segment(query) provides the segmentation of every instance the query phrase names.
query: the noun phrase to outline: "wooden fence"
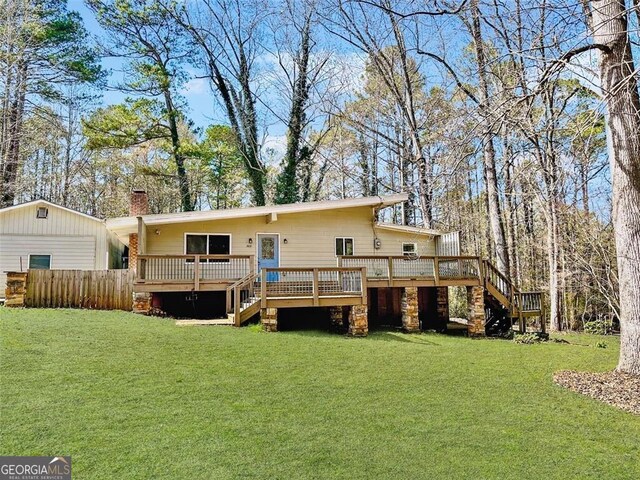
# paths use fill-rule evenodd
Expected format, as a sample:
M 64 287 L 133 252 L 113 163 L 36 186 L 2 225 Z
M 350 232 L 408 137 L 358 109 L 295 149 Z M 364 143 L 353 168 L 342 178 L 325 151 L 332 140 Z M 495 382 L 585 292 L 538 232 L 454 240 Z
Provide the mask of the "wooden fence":
M 28 270 L 25 303 L 26 307 L 44 308 L 48 307 L 59 308 L 82 308 L 108 310 L 132 310 L 132 299 L 134 272 L 127 270 L 32 270 Z

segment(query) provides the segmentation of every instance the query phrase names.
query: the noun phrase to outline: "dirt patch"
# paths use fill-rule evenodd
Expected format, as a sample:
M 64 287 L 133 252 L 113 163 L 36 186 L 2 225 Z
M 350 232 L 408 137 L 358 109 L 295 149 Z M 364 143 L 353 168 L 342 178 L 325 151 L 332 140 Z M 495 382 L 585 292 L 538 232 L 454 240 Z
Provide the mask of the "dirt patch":
M 562 371 L 554 374 L 553 381 L 559 385 L 579 393 L 590 396 L 598 400 L 635 414 L 640 416 L 640 377 L 630 375 L 616 372 L 594 373 L 588 372 Z

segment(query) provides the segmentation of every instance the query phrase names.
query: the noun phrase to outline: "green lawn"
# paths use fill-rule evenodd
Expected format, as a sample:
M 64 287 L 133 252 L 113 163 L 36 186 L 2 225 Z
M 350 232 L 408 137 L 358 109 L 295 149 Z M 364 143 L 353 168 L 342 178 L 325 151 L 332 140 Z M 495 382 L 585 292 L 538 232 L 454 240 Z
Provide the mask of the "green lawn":
M 144 317 L 126 313 L 71 310 L 10 310 L 0 308 L 0 455 L 73 455 L 74 478 L 132 478 L 221 479 L 228 478 L 291 479 L 313 478 L 420 479 L 640 479 L 640 418 L 555 386 L 551 379 L 553 371 L 568 369 L 600 371 L 613 369 L 617 356 L 617 340 L 606 337 L 607 349 L 592 346 L 603 337 L 566 336 L 573 344 L 518 345 L 504 340 L 475 340 L 437 335 L 408 335 L 379 332 L 363 340 L 316 332 L 262 333 L 255 328 L 207 327 L 176 327 L 171 320 Z

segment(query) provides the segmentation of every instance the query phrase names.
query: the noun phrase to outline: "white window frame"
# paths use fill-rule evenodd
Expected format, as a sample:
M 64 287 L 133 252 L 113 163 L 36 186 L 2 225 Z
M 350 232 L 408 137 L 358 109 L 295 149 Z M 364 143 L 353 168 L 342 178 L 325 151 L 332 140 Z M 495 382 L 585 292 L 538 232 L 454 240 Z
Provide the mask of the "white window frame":
M 190 235 L 207 236 L 207 251 L 208 253 L 209 246 L 208 235 L 227 236 L 229 237 L 229 251 L 228 255 L 232 255 L 233 247 L 233 241 L 231 233 L 217 232 L 185 232 L 183 240 L 183 255 L 197 255 L 195 254 L 188 254 L 186 250 L 187 250 L 187 236 Z M 199 255 L 209 255 L 209 253 L 204 254 Z
M 334 251 L 334 255 L 337 259 L 340 256 L 355 256 L 356 254 L 355 240 L 354 237 L 339 237 L 335 236 L 334 239 L 333 245 Z M 346 250 L 344 240 L 348 240 L 346 239 L 350 239 L 352 243 L 352 247 L 353 251 L 352 255 L 345 255 L 344 253 Z M 336 250 L 336 242 L 339 238 L 343 240 L 343 255 L 338 255 Z
M 53 255 L 49 253 L 35 253 L 33 254 L 29 253 L 28 256 L 27 265 L 27 269 L 31 269 L 30 266 L 30 260 L 32 255 L 43 256 L 49 256 L 49 270 L 53 269 Z
M 411 254 L 417 254 L 418 252 L 418 247 L 417 242 L 403 242 L 402 245 L 402 254 L 403 256 L 407 256 Z M 405 252 L 405 246 L 407 245 L 412 245 L 414 249 L 413 252 Z

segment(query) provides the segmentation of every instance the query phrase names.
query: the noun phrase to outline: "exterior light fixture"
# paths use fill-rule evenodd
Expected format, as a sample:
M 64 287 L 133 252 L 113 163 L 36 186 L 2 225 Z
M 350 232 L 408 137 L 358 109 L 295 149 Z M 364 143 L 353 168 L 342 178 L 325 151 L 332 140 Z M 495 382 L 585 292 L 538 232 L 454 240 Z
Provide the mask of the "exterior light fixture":
M 283 241 L 284 244 L 287 244 L 288 242 L 289 241 L 285 238 Z

